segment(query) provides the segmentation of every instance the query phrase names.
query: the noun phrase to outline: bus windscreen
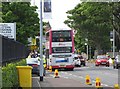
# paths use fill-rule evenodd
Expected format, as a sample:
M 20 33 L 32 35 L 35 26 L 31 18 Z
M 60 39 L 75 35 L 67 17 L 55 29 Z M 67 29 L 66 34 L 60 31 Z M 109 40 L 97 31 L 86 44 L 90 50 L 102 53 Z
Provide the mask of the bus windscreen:
M 70 30 L 65 30 L 67 31 L 52 31 L 52 42 L 67 42 L 72 41 L 71 32 Z
M 53 47 L 52 49 L 52 53 L 71 53 L 72 51 L 72 47 Z

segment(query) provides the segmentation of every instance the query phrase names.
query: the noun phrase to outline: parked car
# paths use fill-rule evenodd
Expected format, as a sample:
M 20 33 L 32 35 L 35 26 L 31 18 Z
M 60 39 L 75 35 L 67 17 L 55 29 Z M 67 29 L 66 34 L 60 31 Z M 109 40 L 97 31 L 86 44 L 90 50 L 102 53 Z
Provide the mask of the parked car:
M 104 65 L 108 67 L 109 67 L 110 64 L 109 63 L 108 57 L 105 55 L 98 55 L 96 60 L 95 61 L 95 66 Z
M 74 64 L 75 66 L 79 66 L 80 67 L 81 66 L 81 62 L 79 58 L 78 59 L 78 54 L 75 54 L 74 57 Z
M 39 69 L 40 61 L 38 61 L 38 58 L 27 58 L 26 61 L 28 66 L 32 66 L 32 73 L 38 74 L 39 76 Z
M 120 55 L 117 55 L 114 60 L 113 64 L 113 68 L 116 69 L 118 69 L 120 66 Z

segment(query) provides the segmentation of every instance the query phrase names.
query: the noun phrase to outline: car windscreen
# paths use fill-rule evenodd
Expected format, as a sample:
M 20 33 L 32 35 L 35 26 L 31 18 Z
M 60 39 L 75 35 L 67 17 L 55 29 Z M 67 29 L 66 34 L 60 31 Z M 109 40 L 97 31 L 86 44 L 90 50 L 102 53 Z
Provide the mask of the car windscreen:
M 53 47 L 52 49 L 52 53 L 71 53 L 72 51 L 72 47 Z
M 108 59 L 108 57 L 106 56 L 97 56 L 97 59 Z
M 65 30 L 67 31 L 52 31 L 52 42 L 67 42 L 72 41 L 71 32 L 70 30 Z

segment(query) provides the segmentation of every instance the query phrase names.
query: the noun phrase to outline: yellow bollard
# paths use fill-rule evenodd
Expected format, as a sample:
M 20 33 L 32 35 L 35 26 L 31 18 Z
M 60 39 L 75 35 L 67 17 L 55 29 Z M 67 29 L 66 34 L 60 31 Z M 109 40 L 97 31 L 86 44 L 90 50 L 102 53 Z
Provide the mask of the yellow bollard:
M 49 66 L 49 72 L 52 72 L 52 66 Z
M 114 87 L 114 89 L 120 89 L 120 86 L 117 84 L 115 84 Z
M 59 78 L 58 73 L 59 75 L 58 70 L 59 69 L 55 69 L 54 76 L 55 78 Z
M 88 75 L 86 75 L 85 81 L 87 85 L 91 85 L 91 83 L 90 76 Z
M 101 89 L 101 82 L 100 78 L 96 77 L 98 78 L 96 78 L 95 87 L 99 89 L 100 87 Z

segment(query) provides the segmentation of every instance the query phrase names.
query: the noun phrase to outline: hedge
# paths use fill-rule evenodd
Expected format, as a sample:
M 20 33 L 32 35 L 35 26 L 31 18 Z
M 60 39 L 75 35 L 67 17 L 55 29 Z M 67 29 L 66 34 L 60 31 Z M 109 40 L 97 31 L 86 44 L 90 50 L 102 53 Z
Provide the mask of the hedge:
M 8 87 L 19 87 L 18 76 L 16 66 L 25 66 L 26 64 L 26 60 L 24 59 L 18 62 L 12 63 L 7 64 L 6 66 L 2 67 L 2 86 L 3 88 Z

